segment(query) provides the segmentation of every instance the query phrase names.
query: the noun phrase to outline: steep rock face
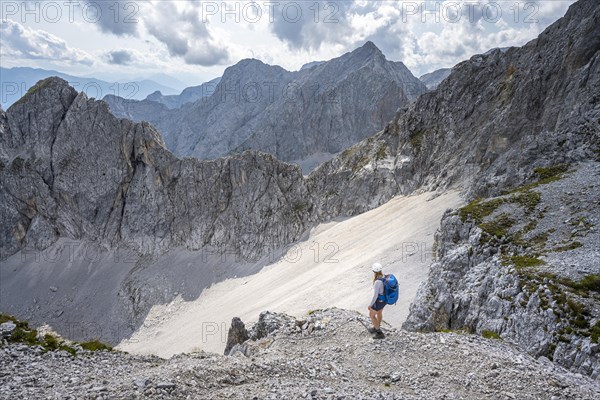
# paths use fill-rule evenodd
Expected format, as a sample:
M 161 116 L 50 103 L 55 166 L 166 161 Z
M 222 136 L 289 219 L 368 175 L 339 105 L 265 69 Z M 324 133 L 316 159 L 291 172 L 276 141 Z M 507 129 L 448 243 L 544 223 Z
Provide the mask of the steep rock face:
M 169 110 L 155 102 L 145 101 L 141 102 L 125 100 L 109 95 L 105 99 L 116 116 L 151 122 L 163 135 L 168 148 L 178 155 L 209 159 L 249 149 L 266 151 L 285 161 L 301 161 L 313 155 L 321 153 L 334 154 L 381 129 L 394 115 L 399 106 L 403 106 L 425 91 L 423 84 L 401 63 L 388 61 L 373 43 L 369 42 L 362 47 L 333 60 L 296 72 L 288 72 L 279 67 L 266 65 L 257 60 L 244 60 L 226 70 L 214 93 L 209 97 L 175 110 Z
M 455 185 L 463 185 L 468 197 L 494 195 L 530 179 L 534 167 L 596 158 L 600 142 L 600 8 L 596 1 L 582 0 L 572 5 L 565 16 L 549 27 L 535 40 L 520 48 L 511 48 L 504 52 L 498 49 L 487 55 L 478 55 L 454 67 L 450 76 L 433 92 L 423 94 L 410 107 L 400 110 L 393 122 L 375 136 L 367 139 L 322 165 L 309 176 L 309 188 L 324 188 L 324 181 L 331 196 L 323 200 L 324 192 L 312 190 L 319 198 L 314 200 L 318 210 L 326 214 L 330 210 L 363 209 L 365 197 L 379 203 L 396 194 L 406 194 L 416 189 L 439 190 Z M 356 188 L 365 184 L 369 195 L 356 194 Z
M 553 177 L 554 182 L 489 200 L 474 202 L 457 213 L 448 212 L 443 218 L 441 228 L 436 235 L 436 262 L 432 265 L 428 279 L 422 284 L 410 309 L 410 314 L 403 327 L 409 330 L 430 331 L 459 330 L 500 337 L 520 345 L 536 357 L 545 356 L 574 371 L 600 378 L 600 267 L 598 263 L 600 235 L 598 214 L 600 210 L 600 163 L 589 162 L 580 165 L 566 175 Z
M 3 160 L 2 177 L 2 256 L 6 257 L 24 246 L 45 247 L 59 236 L 96 240 L 113 245 L 124 241 L 145 252 L 161 251 L 179 245 L 194 249 L 209 245 L 240 250 L 245 256 L 260 253 L 264 246 L 274 246 L 295 240 L 306 228 L 307 210 L 298 206 L 306 192 L 299 168 L 277 161 L 271 155 L 247 152 L 235 157 L 204 162 L 192 159 L 178 159 L 165 148 L 159 134 L 147 123 L 138 124 L 113 117 L 104 102 L 90 100 L 83 94 L 78 94 L 62 80 L 52 78 L 40 82 L 38 89 L 1 115 Z

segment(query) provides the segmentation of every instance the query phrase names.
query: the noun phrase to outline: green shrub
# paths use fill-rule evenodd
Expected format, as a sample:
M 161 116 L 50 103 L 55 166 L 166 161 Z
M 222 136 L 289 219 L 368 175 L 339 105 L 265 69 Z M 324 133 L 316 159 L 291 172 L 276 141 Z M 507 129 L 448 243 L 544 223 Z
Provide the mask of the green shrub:
M 595 325 L 590 329 L 591 339 L 592 343 L 598 343 L 600 338 L 600 321 L 597 321 Z
M 48 350 L 51 351 L 59 349 L 60 346 L 57 339 L 53 336 L 49 334 L 44 335 L 45 345 L 44 347 Z
M 295 212 L 301 213 L 305 212 L 308 208 L 308 203 L 300 201 L 293 203 L 293 208 Z
M 18 342 L 27 344 L 33 346 L 41 343 L 37 340 L 37 330 L 27 330 L 17 327 L 12 333 L 8 341 L 11 342 Z

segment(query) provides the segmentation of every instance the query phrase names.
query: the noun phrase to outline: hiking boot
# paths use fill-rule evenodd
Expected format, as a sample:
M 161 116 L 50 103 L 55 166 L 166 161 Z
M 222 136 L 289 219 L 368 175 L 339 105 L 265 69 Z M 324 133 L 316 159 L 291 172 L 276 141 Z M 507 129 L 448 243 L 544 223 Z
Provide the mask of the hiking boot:
M 377 329 L 374 337 L 376 339 L 384 339 L 385 337 L 384 333 L 383 333 L 380 328 L 378 331 Z
M 368 331 L 370 334 L 374 334 L 378 331 L 373 327 L 370 327 L 369 329 L 368 327 Z

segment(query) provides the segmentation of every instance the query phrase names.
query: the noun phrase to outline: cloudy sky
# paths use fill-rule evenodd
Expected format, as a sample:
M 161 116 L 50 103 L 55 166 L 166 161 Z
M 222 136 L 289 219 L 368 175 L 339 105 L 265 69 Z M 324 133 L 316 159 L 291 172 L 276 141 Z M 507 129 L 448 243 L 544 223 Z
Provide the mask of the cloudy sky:
M 358 0 L 318 1 L 314 0 L 294 1 L 269 0 L 213 1 L 187 0 L 135 1 L 123 0 L 93 1 L 89 0 L 1 1 L 0 58 L 2 67 L 27 66 L 58 70 L 62 72 L 111 80 L 119 80 L 167 74 L 188 85 L 197 84 L 221 75 L 226 67 L 245 58 L 254 58 L 292 70 L 299 69 L 305 62 L 334 58 L 361 45 L 368 40 L 373 41 L 389 59 L 404 62 L 416 76 L 443 67 L 447 67 L 491 48 L 523 45 L 564 14 L 573 0 L 503 1 L 368 1 Z

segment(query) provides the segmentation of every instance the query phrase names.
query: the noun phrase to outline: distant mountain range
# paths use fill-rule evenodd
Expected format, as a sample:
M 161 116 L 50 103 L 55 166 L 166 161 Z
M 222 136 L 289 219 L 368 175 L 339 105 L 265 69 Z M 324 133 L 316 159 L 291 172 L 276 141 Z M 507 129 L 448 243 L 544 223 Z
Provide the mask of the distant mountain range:
M 430 90 L 435 90 L 440 83 L 449 76 L 452 70 L 451 68 L 441 68 L 443 69 L 436 70 L 432 72 L 423 75 L 419 78 L 424 85 Z
M 209 159 L 249 149 L 261 150 L 273 154 L 281 160 L 297 162 L 306 172 L 351 145 L 382 129 L 399 108 L 406 105 L 428 89 L 400 62 L 389 61 L 371 41 L 361 47 L 332 60 L 307 64 L 300 71 L 290 72 L 278 66 L 267 65 L 256 59 L 246 59 L 227 69 L 211 95 L 185 105 L 181 99 L 154 94 L 143 101 L 130 100 L 111 95 L 104 98 L 115 115 L 138 121 L 147 120 L 160 130 L 168 148 L 178 155 Z M 200 86 L 195 89 L 195 96 L 204 89 Z
M 440 83 L 449 76 L 452 71 L 452 68 L 442 68 L 425 74 L 419 77 L 420 81 L 424 83 L 428 90 L 435 90 Z M 482 54 L 484 55 L 488 55 L 492 53 L 496 50 L 498 50 L 503 53 L 507 51 L 510 47 L 503 47 L 501 48 L 493 48 Z
M 194 86 L 186 88 L 178 95 L 163 95 L 159 90 L 147 96 L 145 100 L 163 104 L 170 109 L 180 108 L 187 103 L 192 103 L 198 100 L 206 98 L 213 94 L 216 89 L 217 84 L 220 82 L 221 78 L 219 77 L 204 83 L 198 86 Z
M 149 94 L 159 91 L 163 94 L 168 95 L 177 95 L 179 91 L 171 87 L 163 85 L 152 80 L 145 79 L 141 80 L 133 80 L 130 82 L 111 82 L 91 77 L 83 77 L 71 75 L 52 70 L 24 67 L 4 68 L 0 67 L 0 82 L 2 95 L 0 101 L 2 108 L 6 109 L 20 98 L 32 87 L 39 81 L 52 76 L 56 76 L 65 80 L 78 91 L 85 91 L 89 97 L 100 99 L 109 94 L 117 95 L 124 98 L 131 99 L 145 99 Z

